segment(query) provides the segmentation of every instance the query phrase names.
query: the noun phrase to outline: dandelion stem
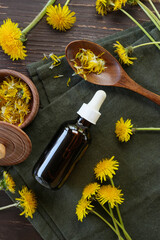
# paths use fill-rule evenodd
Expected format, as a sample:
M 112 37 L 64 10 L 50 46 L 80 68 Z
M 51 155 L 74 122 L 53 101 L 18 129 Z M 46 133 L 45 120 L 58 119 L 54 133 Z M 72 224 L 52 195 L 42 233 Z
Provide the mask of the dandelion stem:
M 70 0 L 67 0 L 64 5 L 68 6 L 67 5 L 69 4 Z
M 25 41 L 26 40 L 25 37 L 28 32 L 40 21 L 45 14 L 46 12 L 47 7 L 55 3 L 56 0 L 49 0 L 42 10 L 40 12 L 27 27 L 22 30 L 22 41 Z
M 98 213 L 92 209 L 93 210 L 89 211 L 93 213 L 106 223 L 117 235 L 118 236 L 117 232 L 113 226 L 104 218 Z M 122 236 L 121 239 L 122 240 L 123 240 Z
M 149 43 L 145 43 L 134 46 L 131 47 L 134 49 L 135 49 L 139 47 L 150 45 L 157 43 L 160 44 L 160 42 L 147 42 Z
M 133 132 L 138 131 L 160 131 L 160 128 L 150 127 L 146 128 L 132 128 L 132 130 Z
M 119 230 L 117 226 L 113 212 L 111 207 L 109 203 L 108 204 L 109 208 L 112 220 L 115 228 L 117 232 L 118 238 L 121 239 L 121 236 Z
M 116 209 L 118 216 L 120 222 L 123 227 L 124 227 L 123 221 L 121 216 L 118 204 L 116 202 Z M 114 187 L 115 186 L 113 181 L 111 177 L 110 180 L 112 187 Z
M 137 26 L 141 29 L 152 42 L 156 42 L 154 38 L 144 29 L 146 28 L 143 28 L 141 24 L 140 24 L 128 13 L 123 9 L 120 9 L 123 13 L 127 15 Z M 159 50 L 160 50 L 160 46 L 156 43 L 155 45 L 156 45 Z
M 0 211 L 6 209 L 13 207 L 19 206 L 18 205 L 18 203 L 13 203 L 15 204 L 11 204 L 3 207 L 0 207 Z
M 142 1 L 137 0 L 138 5 L 139 5 L 146 14 L 155 25 L 158 29 L 159 31 L 160 29 L 160 19 L 158 19 L 155 15 L 146 5 L 141 2 Z
M 0 180 L 0 190 L 3 190 L 4 188 L 4 181 L 2 180 Z
M 145 11 L 149 11 L 147 12 L 152 15 L 153 18 L 159 23 L 160 23 L 160 19 L 156 17 L 156 15 L 143 3 L 139 0 L 137 0 L 137 3 L 142 5 L 140 6 L 142 6 L 147 10 Z
M 133 240 L 131 238 L 125 229 L 119 222 L 115 217 L 115 220 L 118 225 L 122 230 L 127 240 Z M 99 202 L 99 203 L 102 207 L 108 214 L 111 218 L 111 214 L 106 208 L 106 207 Z
M 160 20 L 160 15 L 157 9 L 151 0 L 148 0 L 153 9 L 157 15 Z

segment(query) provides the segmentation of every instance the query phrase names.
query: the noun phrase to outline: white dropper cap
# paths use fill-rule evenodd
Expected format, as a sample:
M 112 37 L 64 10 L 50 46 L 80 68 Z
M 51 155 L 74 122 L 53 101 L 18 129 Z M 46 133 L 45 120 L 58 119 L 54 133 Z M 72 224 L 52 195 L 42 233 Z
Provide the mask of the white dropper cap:
M 102 90 L 98 90 L 95 94 L 91 100 L 88 104 L 83 103 L 83 104 L 77 113 L 80 116 L 93 124 L 96 124 L 97 121 L 101 115 L 101 112 L 100 114 L 99 110 L 104 101 L 106 97 L 106 93 Z

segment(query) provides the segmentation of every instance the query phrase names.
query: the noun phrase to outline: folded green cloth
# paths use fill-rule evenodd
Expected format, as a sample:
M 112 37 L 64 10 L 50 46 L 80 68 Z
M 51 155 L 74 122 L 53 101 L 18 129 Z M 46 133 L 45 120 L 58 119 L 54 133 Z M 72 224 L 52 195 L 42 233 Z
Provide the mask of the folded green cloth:
M 120 207 L 122 216 L 126 229 L 133 239 L 150 240 L 158 239 L 160 234 L 159 223 L 160 204 L 159 179 L 160 166 L 159 162 L 160 156 L 159 144 L 160 140 L 160 133 L 156 132 L 137 132 L 128 143 L 120 143 L 114 134 L 116 121 L 122 117 L 125 119 L 130 118 L 135 126 L 142 127 L 160 127 L 160 107 L 146 98 L 131 91 L 122 88 L 97 86 L 87 82 L 78 76 L 72 76 L 73 72 L 64 57 L 61 65 L 50 70 L 51 60 L 44 60 L 28 65 L 27 67 L 31 77 L 38 89 L 41 103 L 39 112 L 36 118 L 25 130 L 32 142 L 33 146 L 32 153 L 26 161 L 16 166 L 10 168 L 10 172 L 19 188 L 24 184 L 34 191 L 38 200 L 38 208 L 36 213 L 30 221 L 40 234 L 44 240 L 91 240 L 117 239 L 115 233 L 103 222 L 95 216 L 90 214 L 84 219 L 83 223 L 79 222 L 75 213 L 76 205 L 81 196 L 82 191 L 85 186 L 94 180 L 93 168 L 102 158 L 114 156 L 119 161 L 120 165 L 119 170 L 114 178 L 115 185 L 121 188 L 124 194 L 125 201 Z M 32 175 L 32 170 L 34 165 L 39 158 L 43 150 L 58 128 L 60 124 L 64 121 L 76 118 L 76 113 L 84 102 L 88 103 L 94 94 L 99 89 L 103 90 L 107 93 L 107 97 L 101 109 L 102 114 L 96 126 L 92 126 L 91 131 L 92 137 L 92 141 L 88 149 L 83 157 L 76 166 L 64 186 L 59 191 L 52 191 L 45 188 L 35 181 Z M 160 62 L 159 57 L 160 51 L 153 45 L 151 46 L 135 49 L 134 56 L 138 58 L 132 66 L 124 67 L 125 71 L 138 83 L 155 93 L 160 94 L 160 77 L 159 70 Z M 101 45 L 114 55 L 113 43 L 118 40 L 123 46 L 134 45 L 141 43 L 148 42 L 142 31 L 135 27 L 114 35 L 97 41 Z M 160 34 L 150 22 L 143 25 L 156 40 L 160 39 Z M 55 79 L 52 77 L 59 74 L 65 75 L 61 78 Z M 71 77 L 71 82 L 68 88 L 67 83 L 69 77 Z

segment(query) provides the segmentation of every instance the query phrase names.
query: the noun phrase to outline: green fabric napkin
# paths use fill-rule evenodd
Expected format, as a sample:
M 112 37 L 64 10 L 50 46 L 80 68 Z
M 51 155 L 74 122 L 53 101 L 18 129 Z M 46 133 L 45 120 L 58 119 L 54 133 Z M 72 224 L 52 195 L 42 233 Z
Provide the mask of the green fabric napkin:
M 130 118 L 135 126 L 140 127 L 160 127 L 160 107 L 146 98 L 131 91 L 122 88 L 97 86 L 87 82 L 78 76 L 72 76 L 73 72 L 64 57 L 61 65 L 53 69 L 48 69 L 52 62 L 49 60 L 43 60 L 31 64 L 27 67 L 31 77 L 39 91 L 41 104 L 39 112 L 35 119 L 25 130 L 32 142 L 33 146 L 32 153 L 26 161 L 16 166 L 10 168 L 10 172 L 19 188 L 24 184 L 35 191 L 38 201 L 38 209 L 33 219 L 29 220 L 45 240 L 91 240 L 118 239 L 114 232 L 109 229 L 107 225 L 94 215 L 90 214 L 84 219 L 83 223 L 79 222 L 75 213 L 75 209 L 84 187 L 94 180 L 93 168 L 102 158 L 114 156 L 119 161 L 120 165 L 119 170 L 114 178 L 115 185 L 121 188 L 124 194 L 125 201 L 120 207 L 121 212 L 126 229 L 133 239 L 150 240 L 154 240 L 159 238 L 160 230 L 159 225 L 160 199 L 159 182 L 160 162 L 159 164 L 160 154 L 159 146 L 160 140 L 160 132 L 137 132 L 128 143 L 120 143 L 114 134 L 116 121 L 122 117 L 125 119 Z M 62 122 L 78 117 L 76 113 L 84 102 L 88 103 L 94 94 L 99 89 L 103 90 L 107 93 L 107 97 L 101 109 L 102 114 L 96 126 L 92 126 L 91 131 L 92 141 L 86 153 L 76 166 L 64 186 L 59 191 L 52 191 L 45 188 L 35 181 L 32 175 L 32 170 L 34 165 L 39 158 L 44 149 Z M 123 67 L 132 79 L 141 85 L 154 92 L 160 95 L 159 50 L 154 46 L 149 46 L 136 49 L 133 55 L 138 58 L 132 66 Z M 123 46 L 134 45 L 141 43 L 148 42 L 142 31 L 135 27 L 114 35 L 97 41 L 101 45 L 114 55 L 113 43 L 118 40 Z M 143 25 L 156 40 L 160 39 L 160 34 L 150 22 Z M 61 78 L 55 79 L 52 77 L 59 74 L 65 75 Z M 69 77 L 71 77 L 71 82 L 68 88 L 67 83 Z

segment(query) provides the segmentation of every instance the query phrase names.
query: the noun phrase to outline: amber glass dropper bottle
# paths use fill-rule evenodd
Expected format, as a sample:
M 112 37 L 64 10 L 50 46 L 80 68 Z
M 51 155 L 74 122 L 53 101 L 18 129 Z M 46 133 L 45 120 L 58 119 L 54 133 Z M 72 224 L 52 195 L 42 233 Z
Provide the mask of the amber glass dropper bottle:
M 62 124 L 45 149 L 40 158 L 34 167 L 33 172 L 34 177 L 39 183 L 48 188 L 56 190 L 60 188 L 64 183 L 67 179 L 76 164 L 83 155 L 88 147 L 91 139 L 89 129 L 91 125 L 96 123 L 99 118 L 101 114 L 100 114 L 99 110 L 106 97 L 106 93 L 102 90 L 98 90 L 95 94 L 89 103 L 87 104 L 84 103 L 77 113 L 78 115 L 77 119 L 65 122 Z

